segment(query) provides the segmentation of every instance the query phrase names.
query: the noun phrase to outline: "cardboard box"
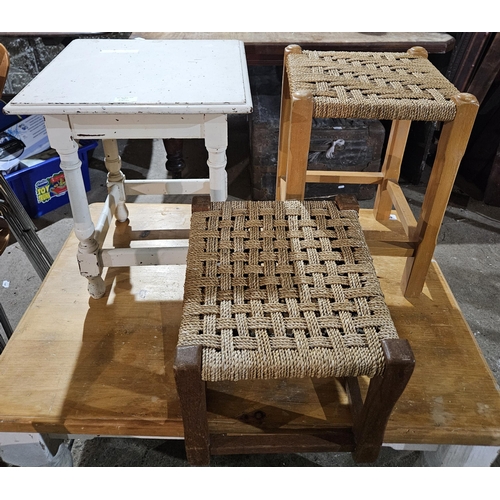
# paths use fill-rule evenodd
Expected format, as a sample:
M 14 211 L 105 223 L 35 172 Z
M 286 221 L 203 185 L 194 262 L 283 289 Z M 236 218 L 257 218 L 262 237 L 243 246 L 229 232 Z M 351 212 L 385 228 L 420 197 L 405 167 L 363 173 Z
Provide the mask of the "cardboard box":
M 43 116 L 39 115 L 33 115 L 27 117 L 16 123 L 0 133 L 0 170 L 8 174 L 18 168 L 20 163 L 23 159 L 31 157 L 49 149 L 50 145 L 46 130 Z

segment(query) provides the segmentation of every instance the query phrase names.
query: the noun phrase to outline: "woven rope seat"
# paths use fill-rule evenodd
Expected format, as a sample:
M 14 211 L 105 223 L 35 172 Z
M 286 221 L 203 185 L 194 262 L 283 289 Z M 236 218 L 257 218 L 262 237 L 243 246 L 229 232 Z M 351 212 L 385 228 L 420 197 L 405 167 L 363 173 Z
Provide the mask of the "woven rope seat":
M 319 119 L 328 117 L 391 120 L 448 121 L 454 119 L 456 112 L 456 105 L 450 98 L 460 93 L 425 57 L 408 53 L 370 52 L 311 51 L 305 50 L 300 53 L 291 53 L 287 55 L 286 63 L 291 93 L 310 90 L 314 98 L 314 116 Z
M 384 371 L 384 361 L 381 340 L 399 338 L 388 311 L 355 210 L 339 210 L 332 201 L 305 201 L 261 202 L 242 201 L 238 202 L 212 202 L 207 211 L 195 212 L 192 216 L 185 285 L 184 308 L 178 342 L 179 346 L 202 345 L 202 379 L 206 381 L 308 377 L 377 376 Z

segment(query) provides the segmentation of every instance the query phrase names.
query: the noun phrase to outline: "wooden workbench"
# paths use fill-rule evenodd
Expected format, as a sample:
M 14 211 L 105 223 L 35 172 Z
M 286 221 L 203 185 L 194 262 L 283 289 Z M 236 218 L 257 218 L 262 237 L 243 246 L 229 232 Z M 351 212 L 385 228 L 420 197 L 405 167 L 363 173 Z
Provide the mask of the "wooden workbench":
M 368 33 L 350 32 L 136 32 L 131 34 L 131 38 L 138 37 L 148 39 L 198 39 L 202 40 L 219 39 L 231 39 L 244 41 L 248 65 L 281 65 L 283 61 L 284 49 L 289 44 L 299 44 L 303 49 L 310 50 L 388 51 L 405 51 L 414 46 L 423 46 L 430 54 L 443 54 L 452 50 L 456 40 L 448 33 L 428 32 L 372 32 Z
M 109 268 L 105 277 L 107 292 L 101 300 L 89 299 L 86 280 L 80 276 L 75 258 L 77 239 L 72 234 L 63 247 L 53 266 L 0 358 L 0 432 L 43 433 L 90 435 L 182 437 L 183 430 L 173 377 L 172 364 L 182 306 L 184 266 L 133 267 Z M 401 296 L 399 284 L 404 259 L 397 257 L 375 257 L 375 264 L 387 302 L 400 336 L 409 340 L 416 358 L 416 369 L 388 424 L 385 442 L 389 443 L 479 445 L 500 446 L 500 392 L 437 264 L 433 262 L 423 294 L 410 301 Z M 276 425 L 295 428 L 305 425 L 321 428 L 329 425 L 327 419 L 334 419 L 341 424 L 349 421 L 346 399 L 335 380 L 315 380 L 278 381 L 279 391 L 271 381 L 209 384 L 210 426 L 244 432 L 259 427 L 265 429 Z M 134 234 L 146 237 L 143 228 L 189 228 L 190 205 L 157 205 L 130 203 Z M 95 221 L 102 208 L 101 203 L 90 206 Z M 361 221 L 366 228 L 367 220 L 362 210 Z

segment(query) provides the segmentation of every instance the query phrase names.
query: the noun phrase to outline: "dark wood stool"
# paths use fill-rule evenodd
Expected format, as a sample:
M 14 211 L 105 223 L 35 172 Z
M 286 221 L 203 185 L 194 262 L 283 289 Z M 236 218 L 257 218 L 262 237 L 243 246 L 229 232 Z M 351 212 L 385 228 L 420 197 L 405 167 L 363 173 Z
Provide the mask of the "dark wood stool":
M 309 202 L 287 201 L 211 203 L 207 200 L 194 200 L 187 264 L 183 313 L 174 367 L 184 426 L 186 449 L 189 462 L 194 465 L 209 464 L 211 454 L 300 452 L 311 451 L 351 451 L 357 462 L 373 462 L 378 456 L 388 419 L 413 370 L 414 360 L 408 341 L 399 339 L 384 299 L 355 210 L 341 210 L 331 201 Z M 299 432 L 281 428 L 261 430 L 252 434 L 211 433 L 208 428 L 206 382 L 270 379 L 289 379 L 305 377 L 338 377 L 347 391 L 352 409 L 352 426 L 339 428 L 333 421 L 330 430 L 319 432 L 312 429 Z M 357 378 L 363 376 L 371 379 L 366 396 L 362 398 Z

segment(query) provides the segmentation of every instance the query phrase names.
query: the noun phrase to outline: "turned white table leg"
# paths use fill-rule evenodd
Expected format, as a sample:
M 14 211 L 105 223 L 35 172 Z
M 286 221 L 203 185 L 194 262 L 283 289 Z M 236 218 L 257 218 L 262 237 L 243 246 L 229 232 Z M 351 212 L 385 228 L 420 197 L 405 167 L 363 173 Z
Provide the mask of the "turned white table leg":
M 115 139 L 108 139 L 102 141 L 105 157 L 104 159 L 106 168 L 108 170 L 107 183 L 108 190 L 114 185 L 116 185 L 118 189 L 118 196 L 116 199 L 115 217 L 118 221 L 123 222 L 127 220 L 128 216 L 128 210 L 125 204 L 126 198 L 124 182 L 125 180 L 125 176 L 121 170 L 121 158 L 119 154 L 117 142 Z
M 226 166 L 227 162 L 226 155 L 226 151 L 228 142 L 227 135 L 227 115 L 206 115 L 205 130 L 205 145 L 208 152 L 208 162 L 210 182 L 210 195 L 212 201 L 227 201 L 227 179 Z
M 45 117 L 47 132 L 51 146 L 58 152 L 61 160 L 61 167 L 64 173 L 74 224 L 74 231 L 79 241 L 77 257 L 81 275 L 87 278 L 89 282 L 88 289 L 91 296 L 99 299 L 105 292 L 105 284 L 101 277 L 102 269 L 98 254 L 99 248 L 94 233 L 95 229 L 90 214 L 85 187 L 81 171 L 81 162 L 78 155 L 78 146 L 72 138 L 67 116 L 52 115 Z

